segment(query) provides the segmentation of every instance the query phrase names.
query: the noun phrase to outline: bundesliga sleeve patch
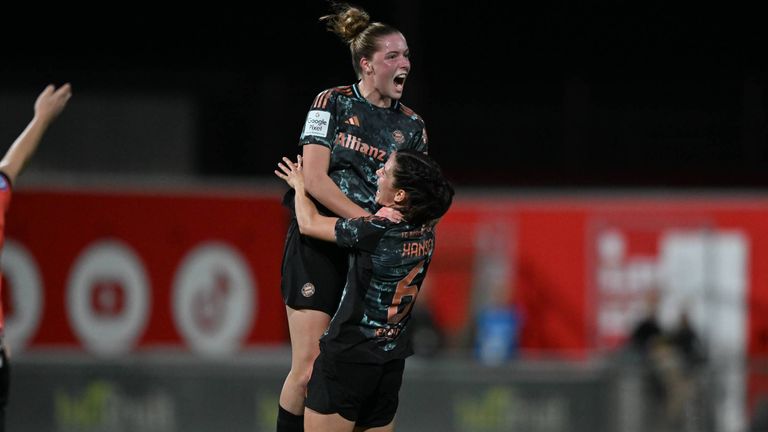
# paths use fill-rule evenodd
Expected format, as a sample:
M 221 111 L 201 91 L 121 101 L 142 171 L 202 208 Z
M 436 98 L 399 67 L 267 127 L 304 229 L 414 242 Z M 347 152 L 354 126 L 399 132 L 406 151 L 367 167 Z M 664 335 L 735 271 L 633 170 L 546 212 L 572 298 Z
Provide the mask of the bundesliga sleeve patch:
M 0 190 L 4 190 L 8 188 L 8 184 L 4 175 L 0 175 Z
M 327 137 L 330 118 L 330 112 L 317 110 L 311 110 L 308 114 L 301 138 L 309 136 Z

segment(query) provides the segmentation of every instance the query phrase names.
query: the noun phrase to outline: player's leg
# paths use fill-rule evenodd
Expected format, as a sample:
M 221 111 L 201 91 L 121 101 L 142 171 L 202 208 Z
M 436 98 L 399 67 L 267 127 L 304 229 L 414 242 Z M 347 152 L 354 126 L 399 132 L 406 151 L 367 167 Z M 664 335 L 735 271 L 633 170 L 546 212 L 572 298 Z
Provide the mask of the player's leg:
M 325 352 L 321 352 L 315 362 L 313 368 L 312 375 L 308 384 L 308 392 L 305 404 L 305 431 L 310 432 L 352 432 L 359 419 L 360 411 L 365 401 L 376 392 L 377 385 L 381 371 L 381 366 L 374 364 L 350 363 L 339 359 L 336 355 Z M 379 426 L 384 423 L 370 425 Z
M 339 414 L 321 414 L 309 408 L 305 408 L 305 422 L 304 424 L 306 432 L 352 432 L 355 428 L 355 422 L 346 419 Z
M 292 353 L 291 368 L 281 391 L 277 425 L 277 432 L 301 432 L 303 428 L 303 415 L 307 384 L 312 372 L 313 363 L 319 352 L 319 340 L 329 323 L 331 315 L 335 313 L 345 282 L 348 262 L 347 251 L 338 247 L 334 243 L 321 241 L 300 235 L 295 218 L 289 226 L 283 259 L 281 289 L 287 312 Z
M 319 341 L 339 303 L 346 276 L 347 262 L 347 252 L 330 242 L 322 242 L 301 235 L 295 219 L 289 224 L 283 259 L 281 289 L 288 317 L 288 325 L 291 341 L 291 370 L 286 378 L 280 393 L 280 405 L 277 418 L 277 432 L 299 432 L 303 430 L 304 400 L 306 393 L 307 382 L 312 372 L 312 365 L 319 352 Z
M 399 404 L 399 393 L 402 383 L 405 363 L 405 359 L 396 359 L 381 365 L 380 374 L 377 378 L 375 392 L 368 396 L 361 407 L 354 432 L 393 432 L 395 417 Z
M 278 416 L 278 432 L 288 432 L 301 431 L 300 425 L 303 423 L 304 403 L 307 385 L 312 372 L 312 366 L 319 352 L 319 341 L 330 320 L 330 316 L 323 312 L 308 309 L 296 310 L 286 306 L 291 344 L 291 368 L 285 380 L 279 399 L 280 409 Z

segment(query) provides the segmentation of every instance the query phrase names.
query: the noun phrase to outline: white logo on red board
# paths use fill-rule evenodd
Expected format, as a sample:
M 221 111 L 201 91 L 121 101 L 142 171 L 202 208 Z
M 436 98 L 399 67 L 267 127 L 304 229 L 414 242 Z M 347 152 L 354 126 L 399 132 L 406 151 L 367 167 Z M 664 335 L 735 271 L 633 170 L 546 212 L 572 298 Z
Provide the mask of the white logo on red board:
M 12 352 L 21 352 L 37 331 L 40 322 L 43 303 L 43 292 L 41 278 L 37 263 L 31 253 L 20 243 L 11 239 L 6 239 L 2 255 L 2 264 L 3 284 L 2 288 L 4 309 L 6 310 L 4 332 L 5 342 L 10 345 Z
M 685 225 L 679 221 L 675 225 L 637 219 L 628 222 L 608 224 L 604 222 L 593 231 L 594 258 L 591 270 L 596 314 L 596 342 L 600 348 L 614 349 L 625 343 L 635 324 L 639 322 L 650 312 L 654 312 L 662 328 L 675 329 L 682 311 L 688 315 L 694 326 L 714 337 L 716 331 L 702 328 L 707 318 L 719 314 L 728 315 L 719 321 L 718 331 L 725 329 L 730 333 L 721 340 L 731 342 L 743 339 L 740 321 L 742 298 L 746 289 L 747 268 L 746 264 L 749 253 L 749 243 L 743 234 L 734 230 L 708 228 L 705 224 L 697 225 L 692 221 Z M 655 302 L 650 300 L 652 294 L 659 297 Z M 721 300 L 725 298 L 733 299 L 727 302 Z
M 174 279 L 173 288 L 173 308 L 175 322 L 185 340 L 197 353 L 208 356 L 215 356 L 229 354 L 238 350 L 247 337 L 254 317 L 253 312 L 256 308 L 254 297 L 256 287 L 248 265 L 237 250 L 223 243 L 209 242 L 200 245 L 194 249 L 183 259 Z
M 70 275 L 67 287 L 67 304 L 70 321 L 76 334 L 83 344 L 93 353 L 105 356 L 119 355 L 132 349 L 143 332 L 149 318 L 149 285 L 144 266 L 137 254 L 128 246 L 120 242 L 111 240 L 96 242 L 84 250 L 76 260 Z

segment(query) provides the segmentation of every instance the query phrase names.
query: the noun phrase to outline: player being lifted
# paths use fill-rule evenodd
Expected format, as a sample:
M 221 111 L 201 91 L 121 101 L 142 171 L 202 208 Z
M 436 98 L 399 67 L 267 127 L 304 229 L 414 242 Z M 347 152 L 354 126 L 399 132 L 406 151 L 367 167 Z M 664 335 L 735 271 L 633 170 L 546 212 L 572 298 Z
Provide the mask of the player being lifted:
M 407 42 L 398 30 L 388 25 L 371 21 L 367 13 L 359 8 L 341 4 L 332 14 L 320 19 L 349 46 L 353 65 L 358 81 L 354 84 L 329 89 L 319 93 L 311 105 L 300 139 L 306 188 L 323 215 L 347 218 L 371 215 L 380 209 L 374 198 L 376 190 L 376 173 L 395 150 L 412 149 L 427 153 L 427 137 L 422 119 L 400 101 L 411 67 Z M 346 278 L 348 261 L 347 251 L 334 244 L 301 235 L 294 215 L 289 225 L 283 258 L 281 290 L 286 307 L 291 343 L 291 367 L 280 393 L 277 432 L 296 432 L 302 430 L 305 393 L 313 363 L 318 354 L 318 341 L 337 308 Z M 285 198 L 285 205 L 293 211 L 293 190 Z M 382 214 L 396 221 L 399 214 L 384 209 Z

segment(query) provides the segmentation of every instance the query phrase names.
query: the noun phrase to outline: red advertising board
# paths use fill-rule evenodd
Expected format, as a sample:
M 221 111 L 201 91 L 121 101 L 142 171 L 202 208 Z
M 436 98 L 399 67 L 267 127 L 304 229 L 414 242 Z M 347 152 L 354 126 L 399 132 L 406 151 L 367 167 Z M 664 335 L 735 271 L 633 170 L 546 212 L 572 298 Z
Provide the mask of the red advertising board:
M 286 342 L 287 333 L 279 290 L 280 264 L 287 217 L 278 193 L 159 192 L 48 190 L 18 190 L 6 222 L 8 242 L 3 258 L 9 326 L 24 331 L 8 331 L 28 349 L 57 347 L 72 348 L 98 346 L 100 337 L 117 339 L 137 350 L 165 347 L 190 348 L 190 341 L 217 335 L 223 340 L 194 349 L 226 352 L 234 347 Z M 675 281 L 693 284 L 674 270 L 699 249 L 722 255 L 729 264 L 723 284 L 740 284 L 744 299 L 744 346 L 750 355 L 768 354 L 768 315 L 759 311 L 768 300 L 768 223 L 768 199 L 762 197 L 731 199 L 718 197 L 684 198 L 476 198 L 460 196 L 439 226 L 436 254 L 421 301 L 429 306 L 439 327 L 457 347 L 471 340 L 472 315 L 487 301 L 516 304 L 524 317 L 519 345 L 525 350 L 588 355 L 595 350 L 611 349 L 621 343 L 630 321 L 616 317 L 638 317 L 644 291 Z M 30 299 L 31 288 L 18 289 L 17 284 L 38 285 L 40 296 Z M 677 302 L 696 308 L 703 306 L 682 297 Z M 102 336 L 89 333 L 89 327 L 105 329 Z M 221 320 L 231 314 L 236 322 Z M 702 308 L 696 314 L 712 312 Z
M 228 353 L 249 345 L 284 343 L 287 334 L 284 309 L 279 291 L 280 264 L 288 214 L 280 204 L 277 194 L 234 194 L 223 191 L 191 192 L 87 192 L 52 190 L 23 190 L 15 194 L 7 222 L 7 244 L 3 258 L 8 329 L 7 337 L 18 346 L 31 350 L 38 348 L 82 348 L 107 355 L 133 350 L 138 351 L 156 348 L 193 349 L 204 354 Z
M 686 295 L 664 311 L 666 318 L 684 306 L 696 307 L 696 289 L 711 289 L 716 282 L 743 293 L 745 346 L 750 354 L 762 355 L 767 353 L 768 314 L 756 313 L 768 299 L 768 256 L 768 198 L 683 197 L 645 198 L 522 198 L 459 199 L 440 224 L 436 256 L 430 272 L 430 286 L 439 285 L 440 296 L 430 293 L 429 300 L 443 329 L 449 333 L 461 332 L 471 318 L 474 291 L 488 292 L 488 282 L 479 276 L 485 261 L 493 260 L 506 262 L 507 269 L 495 272 L 508 280 L 503 282 L 508 291 L 507 302 L 519 304 L 525 317 L 520 344 L 525 349 L 589 354 L 596 350 L 612 349 L 622 343 L 631 321 L 614 319 L 619 313 L 638 318 L 643 314 L 637 305 L 646 301 L 645 293 L 654 289 L 672 293 L 682 289 Z M 490 237 L 507 247 L 491 246 L 482 237 Z M 679 286 L 700 283 L 705 285 L 676 288 L 673 282 Z M 707 319 L 696 316 L 704 329 Z M 706 265 L 705 258 L 721 264 Z M 711 311 L 696 309 L 697 314 Z
M 688 314 L 718 364 L 741 365 L 768 355 L 768 196 L 712 196 L 699 195 L 572 197 L 470 196 L 459 191 L 454 205 L 438 226 L 435 256 L 417 306 L 429 310 L 449 349 L 474 349 L 477 318 L 484 308 L 512 306 L 517 313 L 518 347 L 526 356 L 551 355 L 582 358 L 615 350 L 625 344 L 633 326 L 649 312 L 649 293 L 660 294 L 658 315 L 666 329 L 674 329 L 683 313 Z M 17 191 L 7 218 L 3 258 L 3 305 L 6 311 L 6 340 L 18 351 L 61 349 L 113 357 L 122 353 L 169 350 L 215 356 L 230 354 L 251 347 L 287 343 L 286 319 L 279 291 L 280 267 L 288 213 L 280 204 L 280 192 L 161 191 L 30 189 Z M 719 385 L 732 393 L 722 400 L 739 401 L 739 394 L 747 394 L 749 405 L 766 393 L 763 369 L 744 380 L 745 371 L 731 370 Z

